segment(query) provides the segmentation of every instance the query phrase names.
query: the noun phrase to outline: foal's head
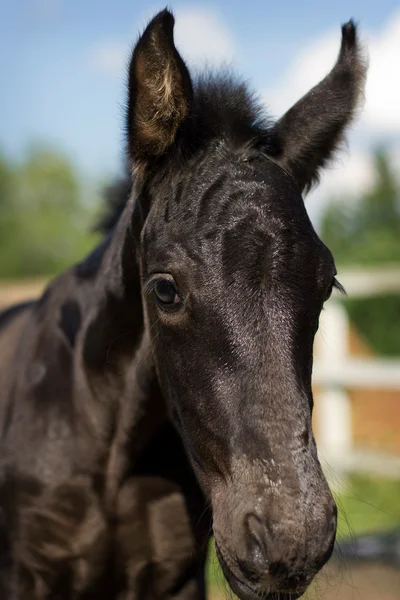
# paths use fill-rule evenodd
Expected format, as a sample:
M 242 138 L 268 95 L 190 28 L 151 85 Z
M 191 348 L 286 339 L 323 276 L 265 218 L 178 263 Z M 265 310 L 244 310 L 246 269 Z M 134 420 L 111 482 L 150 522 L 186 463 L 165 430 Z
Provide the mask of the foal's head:
M 338 61 L 331 73 L 276 123 L 269 122 L 243 84 L 228 75 L 208 76 L 193 81 L 173 42 L 173 16 L 165 10 L 150 23 L 134 49 L 129 74 L 128 139 L 129 156 L 135 173 L 137 202 L 132 223 L 138 247 L 148 337 L 152 347 L 159 382 L 170 411 L 181 434 L 198 477 L 213 506 L 215 538 L 222 568 L 233 590 L 243 599 L 254 599 L 263 594 L 300 595 L 331 554 L 336 531 L 336 508 L 320 466 L 311 426 L 312 399 L 311 378 L 313 341 L 320 313 L 335 284 L 335 265 L 331 254 L 315 233 L 305 210 L 302 195 L 317 179 L 319 170 L 332 155 L 352 117 L 362 88 L 364 72 L 352 21 L 342 28 L 342 43 Z

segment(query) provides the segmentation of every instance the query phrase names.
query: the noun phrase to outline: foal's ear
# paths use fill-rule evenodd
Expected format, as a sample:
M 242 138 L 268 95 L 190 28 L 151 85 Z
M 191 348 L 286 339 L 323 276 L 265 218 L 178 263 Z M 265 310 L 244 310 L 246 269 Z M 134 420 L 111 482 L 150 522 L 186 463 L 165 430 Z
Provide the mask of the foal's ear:
M 128 123 L 127 122 L 129 155 L 136 165 L 145 164 L 150 160 L 164 153 L 175 140 L 178 132 L 190 113 L 193 92 L 189 72 L 175 46 L 173 37 L 174 17 L 168 10 L 164 10 L 153 18 L 138 41 L 134 49 L 129 69 Z
M 331 72 L 292 107 L 274 126 L 272 139 L 274 150 L 272 154 L 279 164 L 294 177 L 301 191 L 308 191 L 318 180 L 318 171 L 331 157 L 343 138 L 346 127 L 352 119 L 363 92 L 366 69 L 359 47 L 356 28 L 352 20 L 342 26 L 342 40 L 340 52 L 336 63 Z

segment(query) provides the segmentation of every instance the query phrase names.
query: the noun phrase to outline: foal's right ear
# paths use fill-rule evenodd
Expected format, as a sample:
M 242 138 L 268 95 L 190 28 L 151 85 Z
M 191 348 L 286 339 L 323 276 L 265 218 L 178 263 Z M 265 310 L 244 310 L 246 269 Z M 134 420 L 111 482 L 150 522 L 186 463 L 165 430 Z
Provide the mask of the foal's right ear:
M 301 191 L 307 191 L 318 181 L 319 171 L 330 159 L 339 145 L 363 95 L 366 72 L 366 65 L 359 45 L 356 27 L 352 20 L 342 27 L 342 42 L 337 62 L 329 74 L 317 85 L 294 105 L 274 126 L 271 135 L 275 148 L 271 154 L 280 165 L 293 177 Z
M 187 67 L 175 47 L 173 37 L 174 17 L 168 10 L 164 10 L 153 18 L 138 41 L 134 49 L 129 69 L 128 121 L 127 126 L 129 155 L 135 166 L 141 166 L 164 153 L 174 142 L 180 129 L 190 114 L 193 93 L 191 80 Z

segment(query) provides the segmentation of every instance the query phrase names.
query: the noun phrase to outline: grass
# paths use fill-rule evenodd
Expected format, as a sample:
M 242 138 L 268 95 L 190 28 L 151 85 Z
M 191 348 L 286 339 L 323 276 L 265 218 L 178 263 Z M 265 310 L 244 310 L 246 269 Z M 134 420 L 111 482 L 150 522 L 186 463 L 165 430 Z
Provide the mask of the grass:
M 339 510 L 338 539 L 346 538 L 352 535 L 392 528 L 400 525 L 400 480 L 393 480 L 384 478 L 370 477 L 363 475 L 352 475 L 339 493 L 335 495 Z
M 339 486 L 339 491 L 334 494 L 339 509 L 338 532 L 338 540 L 364 533 L 384 530 L 400 525 L 400 480 L 392 480 L 362 475 L 352 475 Z M 208 586 L 220 589 L 224 587 L 223 576 L 218 565 L 213 542 L 210 545 L 207 573 Z

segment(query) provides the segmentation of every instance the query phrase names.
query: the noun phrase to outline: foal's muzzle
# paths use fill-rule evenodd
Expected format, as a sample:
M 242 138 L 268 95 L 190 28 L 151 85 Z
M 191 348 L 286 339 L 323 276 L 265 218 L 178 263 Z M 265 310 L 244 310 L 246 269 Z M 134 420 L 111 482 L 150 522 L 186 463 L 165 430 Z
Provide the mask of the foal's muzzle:
M 273 588 L 267 589 L 262 589 L 259 584 L 250 578 L 245 581 L 245 577 L 240 578 L 231 571 L 221 553 L 217 545 L 216 544 L 217 555 L 224 575 L 230 587 L 236 596 L 242 600 L 258 600 L 262 598 L 266 600 L 295 600 L 303 595 L 306 590 L 306 586 L 288 591 L 279 591 L 275 589 L 272 591 Z
M 232 589 L 241 600 L 256 600 L 260 597 L 283 600 L 292 600 L 303 595 L 313 578 L 331 556 L 335 540 L 337 516 L 336 506 L 332 498 L 325 500 L 323 509 L 318 512 L 318 519 L 289 513 L 284 508 L 279 522 L 271 520 L 266 513 L 262 515 L 248 511 L 235 526 L 233 536 L 233 547 L 228 554 L 224 548 L 218 547 L 218 538 L 216 541 L 218 557 L 225 576 Z

